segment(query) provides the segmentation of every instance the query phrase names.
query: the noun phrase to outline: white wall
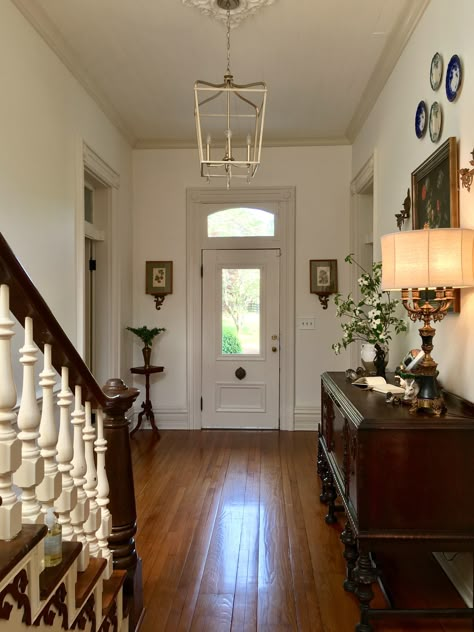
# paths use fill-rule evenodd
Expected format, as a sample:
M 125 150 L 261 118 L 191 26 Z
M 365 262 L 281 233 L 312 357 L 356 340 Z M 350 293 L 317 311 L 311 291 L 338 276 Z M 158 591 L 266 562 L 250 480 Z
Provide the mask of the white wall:
M 448 137 L 455 136 L 459 142 L 460 166 L 467 166 L 474 143 L 474 121 L 472 106 L 474 98 L 473 68 L 474 64 L 474 43 L 471 26 L 474 16 L 474 4 L 469 0 L 456 0 L 455 4 L 440 0 L 432 0 L 376 105 L 353 146 L 353 175 L 357 172 L 375 149 L 377 158 L 374 183 L 376 212 L 375 239 L 376 255 L 380 253 L 379 235 L 397 230 L 394 214 L 400 210 L 410 182 L 411 173 Z M 463 290 L 461 314 L 448 316 L 436 326 L 433 356 L 439 364 L 440 380 L 446 388 L 470 400 L 474 401 L 474 382 L 471 378 L 474 366 L 474 356 L 469 352 L 474 342 L 474 333 L 471 325 L 474 315 L 474 290 Z M 456 102 L 451 104 L 447 99 L 444 85 L 435 93 L 430 87 L 429 74 L 431 59 L 437 50 L 443 57 L 445 70 L 451 56 L 456 53 L 460 56 L 464 67 L 464 79 L 461 93 Z M 431 143 L 429 132 L 420 141 L 415 134 L 414 125 L 416 106 L 423 98 L 429 108 L 436 99 L 442 104 L 444 118 L 442 136 L 438 144 Z M 464 188 L 460 193 L 460 225 L 466 227 L 474 227 L 474 191 L 470 195 Z M 392 345 L 391 355 L 401 358 L 408 348 L 421 345 L 416 325 L 412 325 L 410 336 Z M 406 228 L 411 229 L 411 221 Z
M 133 153 L 134 189 L 134 268 L 133 325 L 164 326 L 168 331 L 161 335 L 153 351 L 152 363 L 165 366 L 166 373 L 152 380 L 151 395 L 159 424 L 171 419 L 173 411 L 186 414 L 188 405 L 186 385 L 186 188 L 207 185 L 199 176 L 197 150 L 137 150 Z M 295 406 L 297 414 L 315 424 L 320 404 L 319 376 L 322 371 L 346 369 L 346 360 L 334 355 L 330 345 L 339 338 L 339 326 L 334 317 L 334 307 L 323 310 L 316 296 L 309 293 L 309 260 L 330 258 L 339 260 L 341 289 L 348 290 L 349 271 L 344 269 L 343 260 L 349 249 L 349 230 L 348 225 L 351 148 L 345 147 L 266 148 L 263 152 L 261 166 L 256 177 L 249 186 L 296 186 L 296 316 L 315 316 L 316 330 L 296 331 Z M 174 260 L 174 293 L 167 297 L 161 310 L 156 311 L 153 299 L 145 293 L 145 264 L 146 260 Z M 142 364 L 140 341 L 134 338 L 134 363 Z M 143 383 L 137 378 L 135 385 L 143 388 Z
M 0 75 L 2 79 L 2 96 L 0 100 L 1 141 L 0 146 L 0 205 L 1 231 L 73 342 L 77 341 L 76 304 L 76 244 L 75 225 L 77 176 L 81 169 L 80 148 L 84 139 L 120 176 L 120 188 L 118 196 L 119 249 L 121 254 L 122 300 L 122 320 L 128 320 L 131 309 L 130 286 L 131 234 L 131 150 L 129 145 L 10 1 L 2 1 L 0 5 Z M 128 367 L 130 361 L 125 351 L 121 362 Z
M 401 209 L 403 200 L 410 185 L 410 175 L 447 137 L 454 136 L 459 140 L 460 167 L 467 167 L 474 142 L 474 118 L 473 114 L 474 90 L 474 40 L 472 36 L 472 25 L 474 21 L 474 3 L 470 0 L 457 0 L 453 3 L 445 0 L 432 0 L 371 114 L 353 145 L 353 174 L 355 175 L 375 149 L 377 159 L 375 172 L 376 246 L 380 254 L 379 236 L 396 230 L 395 213 Z M 446 388 L 469 400 L 474 402 L 474 356 L 472 352 L 474 341 L 472 323 L 474 319 L 474 290 L 463 290 L 460 315 L 448 315 L 436 328 L 433 357 L 439 363 L 440 379 Z M 461 93 L 456 102 L 451 104 L 447 99 L 444 84 L 436 93 L 431 90 L 429 78 L 430 63 L 435 51 L 443 55 L 445 71 L 452 54 L 459 54 L 464 67 L 464 79 Z M 416 106 L 422 98 L 430 106 L 436 100 L 442 104 L 444 119 L 442 136 L 438 144 L 432 144 L 428 133 L 421 141 L 415 135 L 414 125 Z M 472 603 L 472 560 L 470 554 L 458 555 L 451 563 L 439 558 L 467 601 Z M 464 188 L 460 193 L 460 226 L 474 228 L 474 190 L 470 194 Z M 400 358 L 409 348 L 420 345 L 418 326 L 412 325 L 409 337 L 400 338 L 392 347 L 390 353 Z

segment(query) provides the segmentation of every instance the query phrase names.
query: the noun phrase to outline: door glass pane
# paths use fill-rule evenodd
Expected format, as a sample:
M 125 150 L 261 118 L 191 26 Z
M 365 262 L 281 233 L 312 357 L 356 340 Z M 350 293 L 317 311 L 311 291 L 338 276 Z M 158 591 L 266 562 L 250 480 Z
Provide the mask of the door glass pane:
M 260 354 L 260 300 L 261 270 L 245 268 L 241 269 L 233 268 L 223 268 L 222 273 L 222 354 Z
M 208 217 L 208 237 L 256 237 L 275 236 L 274 214 L 270 212 L 259 209 L 249 208 L 231 208 L 210 214 Z

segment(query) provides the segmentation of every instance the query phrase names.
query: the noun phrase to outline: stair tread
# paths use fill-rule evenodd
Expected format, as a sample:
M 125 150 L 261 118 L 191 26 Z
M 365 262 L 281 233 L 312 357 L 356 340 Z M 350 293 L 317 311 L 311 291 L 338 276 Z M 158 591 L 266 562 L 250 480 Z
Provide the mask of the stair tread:
M 125 570 L 114 570 L 111 577 L 103 582 L 103 594 L 102 598 L 103 616 L 106 616 L 117 596 L 125 580 L 127 573 Z
M 76 608 L 81 608 L 85 602 L 88 596 L 100 577 L 107 564 L 105 559 L 91 557 L 87 568 L 83 571 L 78 573 L 76 584 L 76 595 L 75 593 Z
M 64 541 L 62 543 L 62 560 L 57 566 L 45 568 L 40 575 L 40 599 L 43 601 L 49 597 L 58 583 L 67 572 L 81 552 L 82 547 L 81 543 Z
M 9 541 L 0 541 L 0 581 L 2 581 L 6 576 L 40 541 L 47 534 L 47 527 L 44 525 L 33 525 L 25 524 L 17 536 Z

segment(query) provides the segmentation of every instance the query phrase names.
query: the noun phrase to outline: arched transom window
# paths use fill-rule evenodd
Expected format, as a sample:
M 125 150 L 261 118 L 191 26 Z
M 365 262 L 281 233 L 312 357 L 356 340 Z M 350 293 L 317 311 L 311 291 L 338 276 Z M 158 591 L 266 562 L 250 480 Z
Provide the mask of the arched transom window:
M 208 215 L 207 222 L 207 237 L 275 237 L 275 217 L 273 213 L 259 209 L 253 208 L 229 208 Z

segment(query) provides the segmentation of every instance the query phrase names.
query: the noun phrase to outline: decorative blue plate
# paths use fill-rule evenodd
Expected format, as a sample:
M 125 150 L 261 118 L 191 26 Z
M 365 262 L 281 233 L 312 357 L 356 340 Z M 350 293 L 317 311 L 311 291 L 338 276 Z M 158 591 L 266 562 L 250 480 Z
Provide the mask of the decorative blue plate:
M 438 90 L 440 86 L 442 81 L 443 67 L 443 60 L 440 54 L 436 52 L 432 59 L 431 63 L 430 72 L 430 82 L 431 86 L 434 91 Z
M 452 102 L 456 99 L 460 91 L 462 80 L 462 69 L 460 60 L 458 55 L 453 55 L 448 63 L 446 75 L 446 92 L 448 100 Z
M 428 119 L 426 103 L 422 99 L 419 103 L 416 110 L 415 119 L 415 132 L 417 137 L 421 139 L 425 135 L 427 124 L 427 117 Z
M 442 111 L 441 106 L 438 102 L 434 102 L 431 107 L 430 111 L 429 124 L 430 137 L 432 142 L 438 142 L 441 136 L 442 126 Z

